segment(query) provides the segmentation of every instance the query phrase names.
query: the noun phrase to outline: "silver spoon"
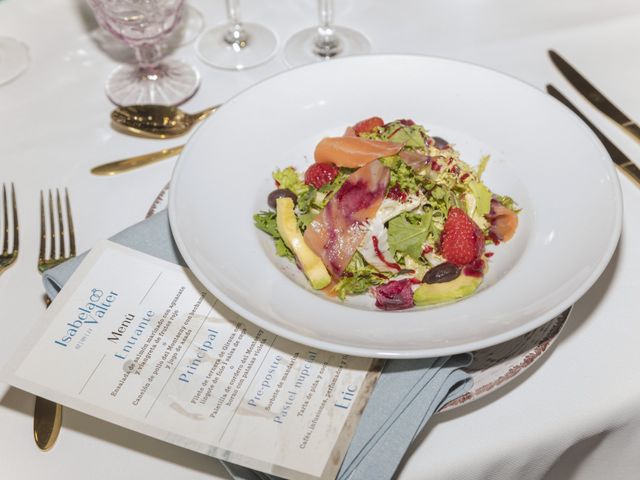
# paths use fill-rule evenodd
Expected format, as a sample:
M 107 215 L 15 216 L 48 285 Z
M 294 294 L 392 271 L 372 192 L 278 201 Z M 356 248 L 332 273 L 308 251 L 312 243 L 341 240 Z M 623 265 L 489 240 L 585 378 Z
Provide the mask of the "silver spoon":
M 193 114 L 189 114 L 176 107 L 157 105 L 133 105 L 117 107 L 111 114 L 111 119 L 115 128 L 122 132 L 137 136 L 160 139 L 177 137 L 186 133 L 198 122 L 202 120 L 218 109 L 220 105 L 214 106 Z

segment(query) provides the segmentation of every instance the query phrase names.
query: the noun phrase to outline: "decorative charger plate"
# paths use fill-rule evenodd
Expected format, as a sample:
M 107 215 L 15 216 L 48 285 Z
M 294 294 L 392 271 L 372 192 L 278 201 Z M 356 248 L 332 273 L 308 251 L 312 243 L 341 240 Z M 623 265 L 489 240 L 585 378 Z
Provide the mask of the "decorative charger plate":
M 508 341 L 543 325 L 569 307 L 596 281 L 610 259 L 619 238 L 621 223 L 621 194 L 613 164 L 600 142 L 573 114 L 544 93 L 509 76 L 474 65 L 439 58 L 399 55 L 381 55 L 349 58 L 294 69 L 261 82 L 233 98 L 196 130 L 177 162 L 170 186 L 169 216 L 175 240 L 187 264 L 205 286 L 231 308 L 250 321 L 283 337 L 322 349 L 354 355 L 388 358 L 428 357 L 477 350 Z M 513 240 L 497 249 L 487 276 L 476 294 L 457 303 L 431 308 L 389 312 L 377 311 L 367 295 L 342 303 L 310 290 L 302 273 L 286 260 L 276 256 L 271 240 L 253 226 L 252 214 L 266 207 L 266 197 L 272 188 L 271 170 L 291 164 L 305 170 L 316 143 L 324 136 L 341 134 L 346 126 L 374 114 L 387 119 L 411 118 L 456 145 L 463 159 L 473 165 L 484 153 L 493 156 L 483 178 L 493 190 L 514 197 L 522 208 L 519 228 Z

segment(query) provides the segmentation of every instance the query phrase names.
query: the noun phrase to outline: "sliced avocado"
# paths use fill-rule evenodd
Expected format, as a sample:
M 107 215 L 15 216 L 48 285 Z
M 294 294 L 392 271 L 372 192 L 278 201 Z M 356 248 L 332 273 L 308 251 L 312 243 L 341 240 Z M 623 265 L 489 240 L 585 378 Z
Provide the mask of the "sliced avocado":
M 305 275 L 306 275 L 314 289 L 321 289 L 329 285 L 331 281 L 331 277 L 322 261 L 320 257 L 314 253 L 304 241 L 303 237 L 298 227 L 296 217 L 294 211 L 294 204 L 291 198 L 287 197 L 281 197 L 276 200 L 276 220 L 278 232 L 287 246 L 295 255 Z
M 424 306 L 438 304 L 455 300 L 471 295 L 478 287 L 482 281 L 482 276 L 469 276 L 462 273 L 456 278 L 448 282 L 427 284 L 423 283 L 413 292 L 414 302 L 416 306 Z

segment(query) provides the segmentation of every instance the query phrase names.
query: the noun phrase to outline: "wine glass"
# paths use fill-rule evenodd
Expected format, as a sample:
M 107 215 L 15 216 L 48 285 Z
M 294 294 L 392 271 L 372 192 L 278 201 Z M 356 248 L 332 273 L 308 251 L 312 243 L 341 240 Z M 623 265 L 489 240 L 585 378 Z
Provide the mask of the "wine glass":
M 274 33 L 262 25 L 251 23 L 245 23 L 241 21 L 239 7 L 239 0 L 226 0 L 226 6 L 228 22 L 213 28 L 202 34 L 196 46 L 196 50 L 200 58 L 206 63 L 218 68 L 241 70 L 259 65 L 270 59 L 275 53 L 277 45 L 277 39 Z
M 15 39 L 10 37 L 0 36 L 0 85 L 7 83 L 14 79 L 26 70 L 29 63 L 28 47 L 24 44 Z
M 364 35 L 354 30 L 333 24 L 333 0 L 318 0 L 319 20 L 319 26 L 303 30 L 293 35 L 287 42 L 284 49 L 284 59 L 288 65 L 293 66 L 328 60 L 337 56 L 345 56 L 368 53 L 371 48 L 370 43 Z
M 180 21 L 185 0 L 88 0 L 101 27 L 126 44 L 134 49 L 137 65 L 121 65 L 114 70 L 106 82 L 106 94 L 116 105 L 145 104 L 176 105 L 182 103 L 193 95 L 199 86 L 199 74 L 195 68 L 181 60 L 173 59 L 163 59 L 164 41 Z

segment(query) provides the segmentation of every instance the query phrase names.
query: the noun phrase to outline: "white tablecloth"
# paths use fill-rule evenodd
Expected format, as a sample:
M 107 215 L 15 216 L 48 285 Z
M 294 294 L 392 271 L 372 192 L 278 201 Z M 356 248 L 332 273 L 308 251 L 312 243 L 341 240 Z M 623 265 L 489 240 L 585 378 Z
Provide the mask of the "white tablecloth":
M 618 250 L 602 277 L 577 305 L 559 341 L 540 363 L 503 389 L 475 403 L 435 417 L 413 447 L 399 475 L 401 479 L 635 479 L 640 475 L 640 372 L 637 364 L 640 327 L 636 295 L 640 292 L 639 226 L 640 190 L 621 175 L 625 207 L 623 234 Z M 4 363 L 44 308 L 41 280 L 36 268 L 39 228 L 38 198 L 40 188 L 68 187 L 72 198 L 79 250 L 84 250 L 143 217 L 156 194 L 170 178 L 173 160 L 113 178 L 91 176 L 88 169 L 95 164 L 183 142 L 142 140 L 113 132 L 107 117 L 112 107 L 103 93 L 103 81 L 116 63 L 99 49 L 89 33 L 96 25 L 82 0 L 1 0 L 0 5 L 0 34 L 22 39 L 31 48 L 31 64 L 27 72 L 13 83 L 0 87 L 0 182 L 15 182 L 21 222 L 19 263 L 0 277 L 0 364 Z M 534 1 L 482 0 L 337 0 L 336 21 L 362 31 L 370 38 L 374 52 L 419 53 L 450 57 L 488 66 L 511 74 L 541 88 L 550 81 L 560 88 L 621 148 L 640 163 L 640 145 L 587 104 L 556 72 L 545 54 L 550 46 L 561 52 L 631 116 L 640 120 L 640 98 L 637 87 L 640 76 L 640 4 L 635 0 L 538 0 Z M 33 397 L 0 384 L 0 479 L 91 477 L 95 480 L 118 478 L 191 479 L 227 478 L 216 460 L 163 443 L 66 409 L 63 427 L 57 446 L 47 454 L 37 450 L 31 436 Z M 197 59 L 191 44 L 175 53 L 195 63 L 204 78 L 199 93 L 183 107 L 191 111 L 223 101 L 254 82 L 285 69 L 281 56 L 258 68 L 238 73 L 211 69 Z M 314 23 L 316 11 L 312 0 L 242 1 L 244 18 L 262 22 L 274 30 L 282 43 L 294 32 Z M 224 20 L 223 1 L 192 1 L 202 11 L 209 26 Z

